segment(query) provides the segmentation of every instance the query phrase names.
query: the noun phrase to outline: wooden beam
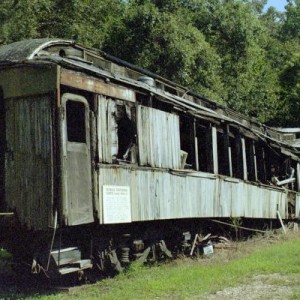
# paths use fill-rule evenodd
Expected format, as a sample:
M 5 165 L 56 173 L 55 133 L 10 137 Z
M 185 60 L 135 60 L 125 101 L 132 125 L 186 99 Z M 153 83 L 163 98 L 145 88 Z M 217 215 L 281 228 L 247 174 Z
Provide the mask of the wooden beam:
M 98 94 L 104 95 L 122 100 L 126 100 L 132 102 L 136 102 L 135 92 L 132 90 L 122 86 L 116 85 L 112 83 L 107 83 L 98 79 L 76 72 L 65 70 L 67 69 L 61 69 L 61 84 Z
M 217 138 L 217 130 L 215 126 L 213 126 L 211 127 L 212 133 L 211 131 L 212 137 L 212 148 L 213 156 L 213 172 L 214 174 L 218 174 L 218 155 Z
M 228 157 L 229 169 L 229 173 L 230 177 L 233 177 L 232 159 L 232 151 L 230 143 L 230 132 L 229 125 L 226 125 L 226 128 L 228 140 Z
M 277 209 L 277 214 L 280 221 L 282 227 L 285 234 L 287 233 L 286 230 L 285 225 L 284 225 L 279 211 Z
M 243 167 L 243 178 L 244 180 L 248 180 L 247 165 L 246 148 L 245 142 L 245 138 L 242 137 L 241 139 L 242 151 Z
M 197 171 L 199 171 L 199 157 L 198 140 L 196 130 L 196 120 L 194 117 L 193 131 L 194 135 L 194 139 L 195 155 L 195 166 Z
M 300 163 L 297 163 L 297 170 L 296 174 L 297 178 L 298 191 L 300 191 Z
M 257 163 L 256 150 L 255 146 L 255 142 L 253 140 L 252 145 L 253 149 L 253 153 L 254 169 L 255 181 L 258 181 L 258 176 Z

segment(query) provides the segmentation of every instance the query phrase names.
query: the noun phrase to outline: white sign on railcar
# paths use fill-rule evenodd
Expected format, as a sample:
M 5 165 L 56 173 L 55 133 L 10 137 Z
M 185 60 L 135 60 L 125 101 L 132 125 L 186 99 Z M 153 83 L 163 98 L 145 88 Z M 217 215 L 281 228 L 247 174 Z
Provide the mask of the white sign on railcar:
M 126 223 L 130 223 L 132 219 L 131 218 L 131 210 L 130 191 L 130 187 L 128 186 L 103 185 L 103 216 L 105 224 Z

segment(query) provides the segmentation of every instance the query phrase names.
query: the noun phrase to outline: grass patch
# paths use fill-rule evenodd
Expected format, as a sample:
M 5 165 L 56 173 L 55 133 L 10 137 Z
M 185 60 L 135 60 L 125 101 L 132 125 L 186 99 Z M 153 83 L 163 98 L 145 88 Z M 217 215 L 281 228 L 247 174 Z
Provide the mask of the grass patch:
M 2 248 L 0 248 L 0 274 L 8 272 L 10 270 L 10 266 L 12 258 L 11 254 L 6 250 Z
M 279 273 L 283 275 L 291 275 L 300 276 L 300 237 L 298 237 L 268 246 L 262 247 L 256 249 L 250 254 L 243 250 L 248 244 L 237 250 L 223 250 L 226 251 L 234 251 L 238 252 L 239 258 L 226 260 L 222 257 L 222 253 L 216 253 L 213 258 L 194 260 L 187 259 L 179 260 L 165 265 L 150 267 L 142 267 L 137 264 L 133 264 L 127 273 L 121 274 L 113 279 L 107 279 L 90 286 L 84 286 L 79 289 L 75 289 L 67 294 L 45 295 L 36 295 L 27 298 L 32 299 L 46 299 L 50 300 L 63 299 L 105 299 L 109 300 L 122 299 L 182 299 L 195 298 L 200 299 L 205 294 L 215 292 L 224 288 L 244 283 L 250 280 L 252 276 L 259 274 L 266 274 Z M 292 299 L 300 299 L 300 289 L 295 291 Z M 251 247 L 257 248 L 253 245 Z

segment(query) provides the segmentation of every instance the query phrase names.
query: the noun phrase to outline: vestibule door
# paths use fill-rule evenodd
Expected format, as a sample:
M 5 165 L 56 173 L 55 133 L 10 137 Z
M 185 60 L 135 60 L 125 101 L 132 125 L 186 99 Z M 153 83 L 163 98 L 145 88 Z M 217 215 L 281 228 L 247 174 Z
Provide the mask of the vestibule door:
M 89 117 L 90 109 L 87 101 L 83 96 L 67 93 L 62 96 L 63 115 L 62 126 L 63 154 L 62 167 L 63 179 L 62 177 L 63 194 L 63 211 L 65 222 L 69 225 L 76 225 L 89 223 L 93 221 L 92 183 L 91 176 L 90 138 Z

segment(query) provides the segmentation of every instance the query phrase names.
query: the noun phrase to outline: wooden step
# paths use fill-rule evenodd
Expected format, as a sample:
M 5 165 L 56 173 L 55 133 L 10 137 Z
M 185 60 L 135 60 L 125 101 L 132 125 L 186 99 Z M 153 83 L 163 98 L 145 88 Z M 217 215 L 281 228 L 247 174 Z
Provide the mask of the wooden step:
M 59 266 L 71 264 L 81 260 L 81 251 L 76 247 L 68 247 L 70 248 L 65 248 L 51 251 L 51 254 L 57 266 Z
M 70 265 L 63 267 L 59 268 L 59 273 L 62 275 L 71 274 L 69 273 L 77 272 L 81 270 L 87 269 L 91 269 L 93 266 L 93 265 L 90 259 L 83 259 L 85 260 L 80 260 L 75 262 Z
M 93 265 L 90 259 L 81 259 L 83 260 L 76 261 L 76 262 L 71 265 L 73 266 L 77 266 L 81 269 L 92 268 L 93 266 Z

